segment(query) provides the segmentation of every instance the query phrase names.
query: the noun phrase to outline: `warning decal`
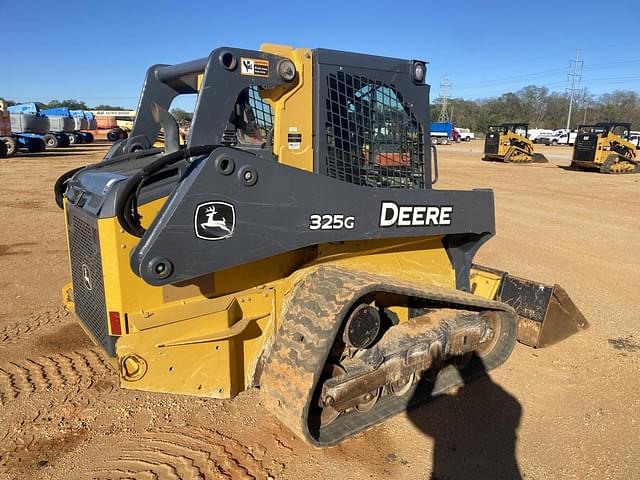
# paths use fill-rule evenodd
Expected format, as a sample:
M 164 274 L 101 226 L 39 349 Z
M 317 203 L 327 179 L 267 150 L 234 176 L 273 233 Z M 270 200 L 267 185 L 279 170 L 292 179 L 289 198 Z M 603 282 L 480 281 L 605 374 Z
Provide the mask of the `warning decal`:
M 295 150 L 297 150 L 301 148 L 302 136 L 302 134 L 294 133 L 289 133 L 288 136 L 288 149 Z
M 247 58 L 241 58 L 241 74 L 244 75 L 267 77 L 269 76 L 269 62 L 270 61 L 266 60 Z

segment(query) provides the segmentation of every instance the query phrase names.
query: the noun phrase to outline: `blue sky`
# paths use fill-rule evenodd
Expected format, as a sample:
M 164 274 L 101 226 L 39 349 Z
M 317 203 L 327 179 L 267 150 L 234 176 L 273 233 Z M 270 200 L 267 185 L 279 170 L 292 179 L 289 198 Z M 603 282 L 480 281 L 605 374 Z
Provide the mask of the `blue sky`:
M 431 61 L 428 76 L 433 98 L 438 95 L 443 74 L 449 75 L 453 96 L 473 99 L 493 96 L 531 84 L 548 86 L 552 90 L 563 91 L 568 85 L 569 62 L 578 47 L 584 64 L 580 85 L 597 94 L 618 89 L 640 90 L 640 6 L 633 1 L 527 2 L 487 1 L 354 1 L 196 2 L 162 0 L 148 1 L 105 1 L 0 0 L 4 51 L 11 53 L 0 64 L 0 97 L 21 101 L 73 98 L 92 104 L 107 103 L 130 107 L 136 106 L 145 71 L 153 63 L 176 63 L 205 56 L 214 48 L 225 45 L 257 49 L 262 41 L 312 48 L 323 47 L 405 58 L 416 58 Z M 187 100 L 177 106 L 189 106 Z M 531 25 L 518 24 L 519 19 Z

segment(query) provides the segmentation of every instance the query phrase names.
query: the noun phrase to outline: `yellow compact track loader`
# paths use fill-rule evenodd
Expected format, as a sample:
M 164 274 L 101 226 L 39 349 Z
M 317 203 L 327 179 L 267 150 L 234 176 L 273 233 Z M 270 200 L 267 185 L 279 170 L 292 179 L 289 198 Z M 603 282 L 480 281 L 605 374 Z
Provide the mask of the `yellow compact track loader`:
M 496 126 L 490 126 L 485 139 L 484 155 L 482 159 L 486 161 L 495 161 L 515 163 L 547 163 L 548 159 L 544 155 L 534 152 L 533 142 L 527 136 L 528 128 L 528 124 L 524 123 L 506 123 Z
M 517 339 L 535 347 L 554 343 L 588 324 L 562 288 L 521 279 L 497 270 L 471 264 L 475 253 L 495 232 L 493 192 L 486 189 L 467 191 L 433 189 L 438 164 L 429 147 L 429 86 L 425 84 L 426 63 L 321 49 L 311 50 L 264 44 L 258 51 L 229 48 L 216 49 L 206 58 L 176 65 L 157 65 L 148 69 L 131 137 L 114 143 L 102 162 L 66 173 L 55 183 L 56 201 L 65 210 L 72 282 L 63 289 L 64 301 L 96 344 L 115 360 L 123 388 L 225 398 L 257 386 L 266 406 L 298 435 L 316 446 L 332 445 L 418 402 L 427 400 L 507 360 Z M 197 93 L 198 97 L 187 146 L 180 145 L 177 123 L 167 111 L 176 95 Z M 152 148 L 161 127 L 164 133 L 164 147 Z
M 576 169 L 598 170 L 602 173 L 619 174 L 640 172 L 640 160 L 638 156 L 638 146 L 630 141 L 631 123 L 606 122 L 593 125 L 580 125 L 575 142 L 571 166 Z

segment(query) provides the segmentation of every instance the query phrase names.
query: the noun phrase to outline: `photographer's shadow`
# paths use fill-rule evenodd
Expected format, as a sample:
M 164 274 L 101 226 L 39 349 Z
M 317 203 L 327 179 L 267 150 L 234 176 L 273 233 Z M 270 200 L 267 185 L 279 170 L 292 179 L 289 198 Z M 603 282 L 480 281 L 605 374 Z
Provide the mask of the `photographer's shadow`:
M 472 375 L 463 375 L 465 382 L 455 395 L 443 395 L 408 410 L 408 417 L 420 430 L 434 439 L 433 465 L 430 480 L 481 480 L 485 479 L 498 480 L 522 479 L 515 457 L 517 435 L 522 409 L 520 404 L 515 398 L 494 382 L 487 374 L 483 364 L 479 357 L 474 357 L 475 368 Z M 418 395 L 428 394 L 434 384 L 426 380 L 422 380 L 414 397 L 417 402 Z

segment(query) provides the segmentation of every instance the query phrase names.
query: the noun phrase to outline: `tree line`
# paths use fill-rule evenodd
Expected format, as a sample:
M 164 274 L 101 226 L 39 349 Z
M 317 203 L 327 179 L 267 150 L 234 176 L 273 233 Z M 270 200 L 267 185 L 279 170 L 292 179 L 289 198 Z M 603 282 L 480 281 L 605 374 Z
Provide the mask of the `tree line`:
M 550 92 L 547 88 L 531 85 L 514 92 L 505 93 L 497 97 L 475 100 L 467 100 L 460 98 L 449 99 L 449 115 L 454 125 L 471 129 L 478 132 L 486 132 L 489 125 L 520 122 L 529 123 L 530 128 L 560 129 L 566 127 L 569 104 L 569 94 Z M 585 91 L 574 97 L 570 127 L 575 128 L 584 123 L 591 124 L 599 122 L 612 121 L 631 122 L 633 130 L 640 130 L 640 96 L 636 91 L 619 91 L 595 96 Z M 442 108 L 438 98 L 431 107 L 431 119 L 437 121 Z
M 531 85 L 514 92 L 510 92 L 494 97 L 477 100 L 466 100 L 462 98 L 449 99 L 449 114 L 454 125 L 471 129 L 478 132 L 486 132 L 489 125 L 505 123 L 524 122 L 529 123 L 530 128 L 558 129 L 566 127 L 569 99 L 568 93 L 551 92 L 545 87 Z M 594 95 L 585 91 L 575 97 L 572 111 L 571 128 L 577 128 L 578 124 L 608 121 L 622 121 L 631 122 L 634 130 L 640 130 L 640 96 L 637 92 L 618 90 L 608 94 Z M 47 103 L 38 102 L 42 108 L 56 108 L 65 106 L 71 109 L 96 110 L 128 110 L 122 107 L 102 104 L 91 108 L 83 101 L 72 99 L 54 100 Z M 191 120 L 192 113 L 174 107 L 171 112 L 179 122 Z M 431 119 L 437 121 L 441 108 L 440 102 L 438 98 L 431 106 Z M 8 100 L 10 106 L 19 102 Z

